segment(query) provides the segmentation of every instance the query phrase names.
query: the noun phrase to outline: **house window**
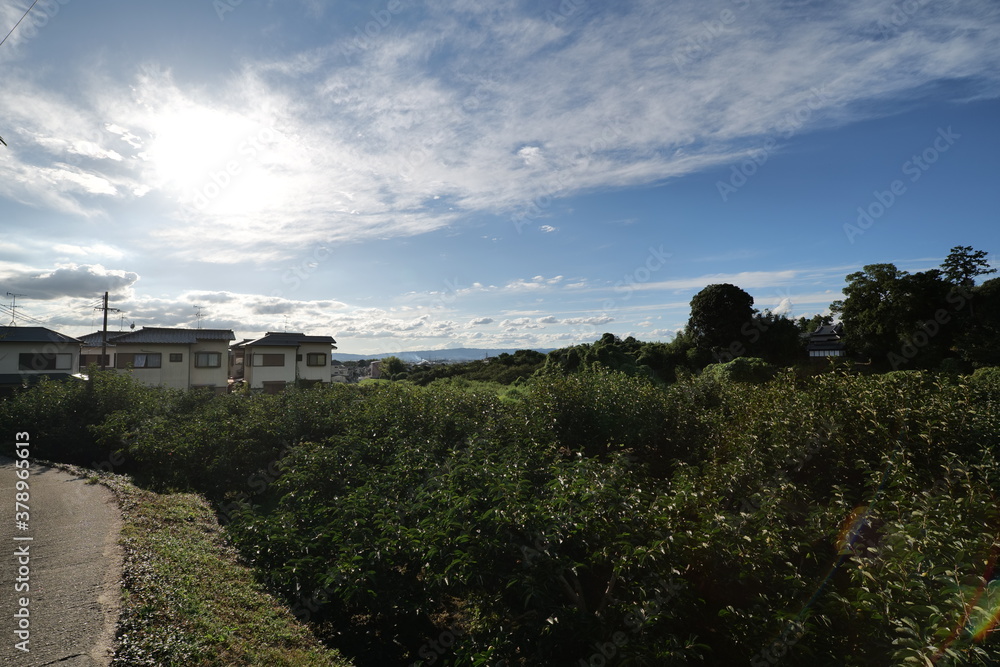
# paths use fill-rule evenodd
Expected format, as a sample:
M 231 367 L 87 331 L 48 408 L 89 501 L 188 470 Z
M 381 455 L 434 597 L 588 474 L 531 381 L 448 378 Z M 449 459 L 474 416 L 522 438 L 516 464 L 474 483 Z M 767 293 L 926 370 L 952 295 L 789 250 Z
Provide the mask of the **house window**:
M 279 367 L 285 365 L 285 354 L 255 354 L 253 357 L 253 366 L 258 367 L 266 366 Z
M 103 365 L 101 360 L 102 355 L 98 354 L 87 354 L 80 356 L 80 368 L 83 369 L 92 364 L 99 366 Z M 110 355 L 103 355 L 104 360 L 103 364 L 106 367 L 111 365 Z
M 195 368 L 217 368 L 221 367 L 221 353 L 217 352 L 195 352 Z
M 21 353 L 19 356 L 19 370 L 24 371 L 42 371 L 71 370 L 72 366 L 72 354 L 66 353 Z
M 183 353 L 170 353 L 169 357 L 169 361 L 173 363 L 182 362 L 183 360 Z
M 161 368 L 162 356 L 160 353 L 137 353 L 133 354 L 119 353 L 116 358 L 116 368 L 121 369 L 126 369 L 131 365 L 132 368 L 138 369 Z
M 307 353 L 307 366 L 326 366 L 327 356 L 325 353 Z

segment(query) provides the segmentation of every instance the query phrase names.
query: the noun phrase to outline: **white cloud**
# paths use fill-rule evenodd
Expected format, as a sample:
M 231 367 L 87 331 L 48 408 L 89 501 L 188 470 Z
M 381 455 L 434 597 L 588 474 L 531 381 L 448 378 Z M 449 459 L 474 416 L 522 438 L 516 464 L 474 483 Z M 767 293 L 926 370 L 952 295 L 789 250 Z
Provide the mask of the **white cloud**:
M 88 257 L 98 257 L 116 260 L 122 259 L 126 254 L 121 250 L 106 244 L 97 244 L 86 246 L 60 243 L 52 246 L 52 250 L 61 255 L 79 256 Z
M 419 234 L 455 224 L 470 212 L 523 213 L 562 197 L 591 190 L 651 183 L 742 158 L 765 139 L 894 111 L 881 101 L 911 97 L 936 80 L 975 80 L 983 97 L 999 94 L 998 19 L 991 2 L 967 2 L 944 9 L 926 4 L 899 29 L 880 36 L 876 22 L 892 16 L 895 4 L 885 0 L 823 12 L 812 4 L 808 14 L 786 4 L 673 3 L 634 0 L 623 10 L 589 9 L 556 26 L 541 11 L 518 14 L 513 3 L 486 11 L 463 2 L 442 2 L 409 13 L 393 39 L 379 39 L 350 59 L 342 59 L 335 45 L 274 60 L 249 61 L 223 85 L 204 90 L 180 85 L 168 71 L 146 66 L 130 82 L 90 75 L 80 100 L 37 87 L 24 72 L 12 70 L 0 110 L 17 148 L 0 166 L 0 195 L 79 216 L 101 216 L 106 201 L 160 194 L 173 207 L 166 212 L 177 222 L 158 231 L 163 246 L 209 261 L 231 261 L 233 246 L 254 251 L 261 261 L 295 252 L 317 239 L 338 242 Z M 729 8 L 736 19 L 717 34 L 705 36 L 705 26 Z M 56 155 L 72 156 L 78 164 L 52 162 Z M 432 205 L 434 195 L 448 200 L 449 206 Z M 336 54 L 338 67 L 325 65 Z

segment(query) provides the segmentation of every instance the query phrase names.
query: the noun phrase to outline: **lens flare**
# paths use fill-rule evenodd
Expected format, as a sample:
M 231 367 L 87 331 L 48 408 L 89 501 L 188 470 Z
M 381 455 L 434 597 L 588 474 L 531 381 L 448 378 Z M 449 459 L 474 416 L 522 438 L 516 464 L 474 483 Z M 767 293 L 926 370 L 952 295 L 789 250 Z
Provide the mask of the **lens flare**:
M 838 554 L 845 555 L 852 552 L 852 547 L 859 537 L 862 530 L 866 524 L 868 517 L 868 506 L 860 506 L 855 508 L 847 518 L 843 521 L 839 530 L 836 545 Z

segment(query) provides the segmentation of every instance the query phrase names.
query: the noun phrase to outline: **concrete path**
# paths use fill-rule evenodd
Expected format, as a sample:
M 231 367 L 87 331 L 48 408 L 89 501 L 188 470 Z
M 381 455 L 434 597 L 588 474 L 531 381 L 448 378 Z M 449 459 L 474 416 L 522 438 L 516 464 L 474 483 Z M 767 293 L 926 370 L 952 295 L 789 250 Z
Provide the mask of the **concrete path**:
M 18 478 L 14 460 L 0 456 L 0 665 L 25 666 L 58 665 L 62 667 L 85 667 L 110 664 L 120 600 L 121 554 L 117 543 L 122 520 L 112 493 L 102 485 L 88 484 L 84 478 L 32 463 L 29 468 L 28 527 L 25 531 L 16 524 L 25 517 L 14 515 L 24 507 L 16 507 Z M 28 653 L 16 648 L 26 635 L 17 636 L 22 624 L 27 623 Z M 27 619 L 23 618 L 23 598 L 27 598 Z

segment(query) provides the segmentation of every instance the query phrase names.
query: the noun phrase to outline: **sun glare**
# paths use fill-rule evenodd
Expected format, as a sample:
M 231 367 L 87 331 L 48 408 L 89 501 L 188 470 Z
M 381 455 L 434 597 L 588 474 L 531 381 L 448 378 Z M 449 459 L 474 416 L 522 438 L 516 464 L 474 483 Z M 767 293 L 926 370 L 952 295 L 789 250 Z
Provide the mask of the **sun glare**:
M 189 107 L 165 112 L 153 121 L 153 141 L 146 155 L 154 170 L 159 187 L 172 192 L 183 200 L 193 200 L 198 192 L 202 192 L 215 180 L 225 183 L 226 166 L 240 160 L 241 152 L 260 132 L 249 119 L 233 114 L 203 107 Z

